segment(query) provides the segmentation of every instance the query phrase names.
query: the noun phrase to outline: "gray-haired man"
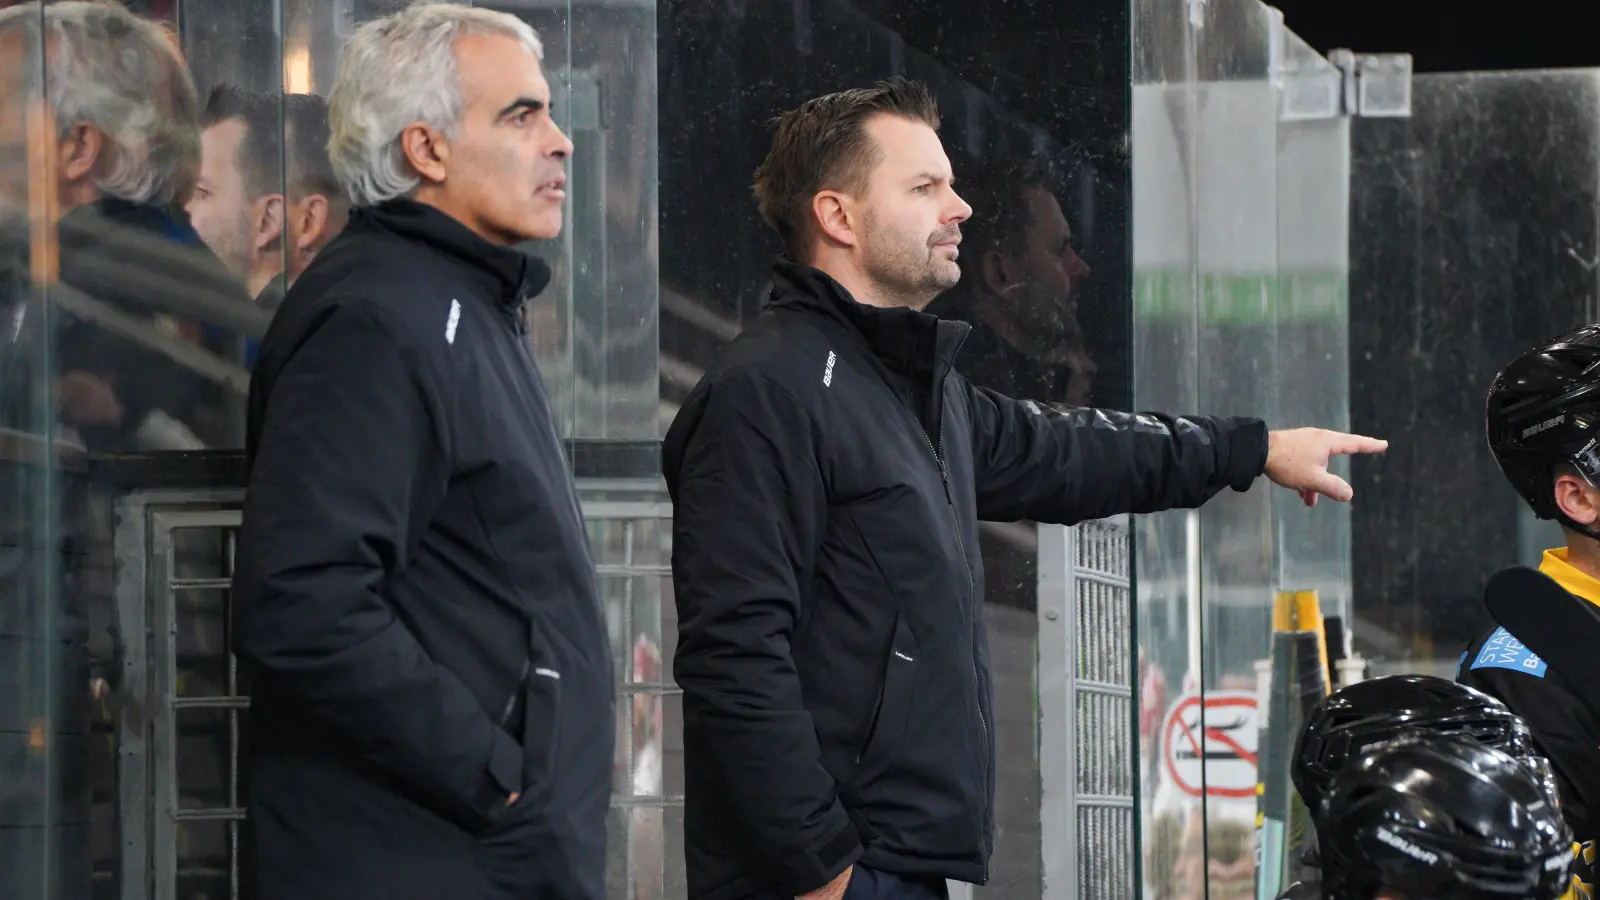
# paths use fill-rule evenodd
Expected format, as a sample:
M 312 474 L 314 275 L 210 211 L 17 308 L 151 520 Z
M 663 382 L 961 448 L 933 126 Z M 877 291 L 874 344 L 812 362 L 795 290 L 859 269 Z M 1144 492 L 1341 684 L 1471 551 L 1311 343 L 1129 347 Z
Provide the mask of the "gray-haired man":
M 612 662 L 584 526 L 556 425 L 529 349 L 522 307 L 549 280 L 548 268 L 512 245 L 557 234 L 562 224 L 564 164 L 573 147 L 552 119 L 536 34 L 509 15 L 451 5 L 427 5 L 366 24 L 348 42 L 330 101 L 332 166 L 355 207 L 344 235 L 321 253 L 289 291 L 262 345 L 251 394 L 248 441 L 251 469 L 236 580 L 236 646 L 255 673 L 250 822 L 251 881 L 262 899 L 601 898 L 614 728 Z

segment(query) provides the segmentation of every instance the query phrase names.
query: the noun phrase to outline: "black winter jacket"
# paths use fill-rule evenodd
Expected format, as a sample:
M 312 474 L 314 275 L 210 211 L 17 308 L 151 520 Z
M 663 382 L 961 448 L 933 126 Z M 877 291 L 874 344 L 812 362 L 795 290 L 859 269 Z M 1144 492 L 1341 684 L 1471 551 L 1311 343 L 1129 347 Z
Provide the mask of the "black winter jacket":
M 250 396 L 248 446 L 251 468 L 235 582 L 235 646 L 254 677 L 247 860 L 261 900 L 362 900 L 553 897 L 601 900 L 615 725 L 609 643 L 585 529 L 560 437 L 529 347 L 521 307 L 550 277 L 542 262 L 482 240 L 450 217 L 421 203 L 396 201 L 354 212 L 350 224 L 289 291 L 263 342 Z
M 687 875 L 694 900 L 794 895 L 817 888 L 857 859 L 877 870 L 985 882 L 992 843 L 994 755 L 988 652 L 981 609 L 984 586 L 977 539 L 979 519 L 1071 523 L 1110 515 L 1199 505 L 1226 486 L 1244 491 L 1264 469 L 1267 431 L 1260 421 L 1133 415 L 1087 409 L 1058 411 L 975 388 L 951 367 L 970 326 L 907 309 L 878 309 L 857 303 L 831 278 L 812 268 L 780 261 L 770 302 L 689 396 L 664 441 L 664 470 L 675 506 L 673 565 L 680 630 L 674 675 L 684 691 Z

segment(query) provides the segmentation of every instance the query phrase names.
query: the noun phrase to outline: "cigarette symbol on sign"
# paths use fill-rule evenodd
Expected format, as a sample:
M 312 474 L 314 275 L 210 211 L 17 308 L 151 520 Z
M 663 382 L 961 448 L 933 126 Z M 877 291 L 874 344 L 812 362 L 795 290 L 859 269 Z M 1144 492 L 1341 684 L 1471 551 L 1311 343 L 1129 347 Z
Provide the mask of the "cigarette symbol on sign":
M 1202 730 L 1206 741 L 1222 745 L 1222 749 L 1204 750 L 1196 735 L 1200 728 L 1200 712 L 1198 707 L 1192 720 L 1179 720 L 1187 746 L 1174 749 L 1175 758 L 1189 760 L 1197 759 L 1216 760 L 1243 760 L 1253 765 L 1257 764 L 1257 756 L 1232 735 L 1242 726 L 1249 722 L 1249 716 L 1239 716 L 1227 724 L 1208 725 Z
M 1233 798 L 1252 798 L 1256 794 L 1259 728 L 1257 701 L 1254 693 L 1239 691 L 1211 691 L 1203 698 L 1193 695 L 1182 698 L 1168 713 L 1162 733 L 1165 770 L 1175 787 L 1193 797 L 1209 796 Z

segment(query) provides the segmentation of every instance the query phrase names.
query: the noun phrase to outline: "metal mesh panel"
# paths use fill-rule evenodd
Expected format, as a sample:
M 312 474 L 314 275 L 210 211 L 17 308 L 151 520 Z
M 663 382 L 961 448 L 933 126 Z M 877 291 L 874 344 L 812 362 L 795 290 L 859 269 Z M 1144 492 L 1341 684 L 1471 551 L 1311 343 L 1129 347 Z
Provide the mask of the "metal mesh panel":
M 1045 862 L 1044 896 L 1049 900 L 1132 900 L 1134 892 L 1130 862 L 1134 859 L 1134 773 L 1136 764 L 1128 529 L 1125 520 L 1088 522 L 1071 528 L 1039 527 L 1040 695 L 1043 858 Z
M 1081 852 L 1077 884 L 1077 897 L 1086 900 L 1090 898 L 1134 898 L 1133 861 L 1136 856 L 1134 841 L 1134 813 L 1132 807 L 1104 807 L 1082 806 L 1077 811 L 1081 848 L 1092 848 L 1092 852 Z
M 1079 801 L 1100 800 L 1110 802 L 1132 797 L 1134 761 L 1129 733 L 1133 727 L 1131 703 L 1128 697 L 1080 689 L 1076 706 L 1077 724 L 1077 788 Z

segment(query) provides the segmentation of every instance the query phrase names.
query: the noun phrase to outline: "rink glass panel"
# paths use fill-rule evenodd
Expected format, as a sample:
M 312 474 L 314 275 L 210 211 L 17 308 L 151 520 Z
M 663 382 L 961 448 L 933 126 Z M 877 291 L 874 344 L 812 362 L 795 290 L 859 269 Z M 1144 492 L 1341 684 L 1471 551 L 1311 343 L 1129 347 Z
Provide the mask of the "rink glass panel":
M 1339 428 L 1347 424 L 1345 275 L 1347 123 L 1324 114 L 1297 116 L 1284 105 L 1286 79 L 1326 64 L 1285 27 L 1279 13 L 1251 0 L 1224 0 L 1202 4 L 1134 3 L 1134 398 L 1137 408 L 1263 417 L 1273 428 L 1306 425 Z M 1256 663 L 1268 659 L 1275 592 L 1316 590 L 1325 615 L 1341 613 L 1348 603 L 1348 510 L 1325 502 L 1307 511 L 1292 494 L 1259 485 L 1244 494 L 1225 491 L 1200 511 L 1140 517 L 1135 526 L 1139 700 L 1140 831 L 1143 897 L 1154 898 L 1244 897 L 1255 895 L 1256 765 L 1263 736 L 1253 733 L 1266 704 L 1258 694 Z M 1242 752 L 1204 740 L 1205 729 L 1226 731 Z

